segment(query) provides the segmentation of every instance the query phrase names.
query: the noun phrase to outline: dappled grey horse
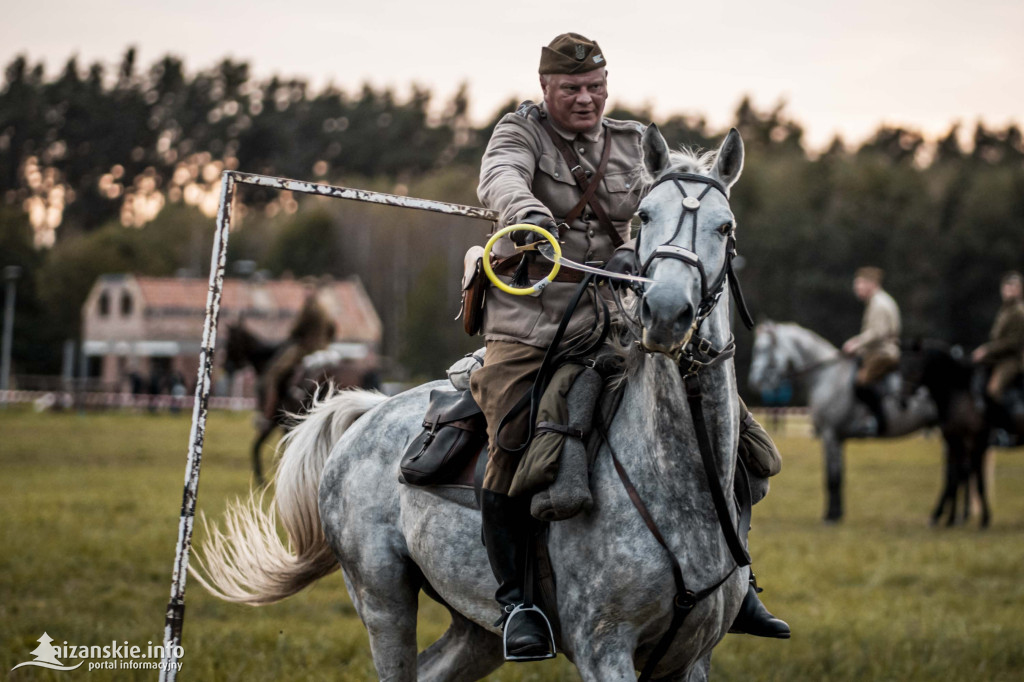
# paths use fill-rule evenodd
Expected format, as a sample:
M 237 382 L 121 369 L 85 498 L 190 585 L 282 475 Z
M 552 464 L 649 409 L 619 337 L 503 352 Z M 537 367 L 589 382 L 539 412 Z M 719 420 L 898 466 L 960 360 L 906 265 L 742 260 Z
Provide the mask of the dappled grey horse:
M 838 521 L 843 515 L 844 440 L 851 438 L 904 436 L 935 422 L 937 414 L 933 401 L 925 394 L 915 394 L 902 403 L 896 389 L 882 400 L 888 423 L 886 434 L 873 433 L 868 426 L 873 418 L 868 408 L 854 396 L 854 378 L 857 368 L 856 359 L 846 355 L 822 337 L 797 324 L 766 321 L 757 325 L 749 379 L 750 386 L 758 390 L 773 389 L 786 379 L 806 387 L 813 428 L 823 442 L 827 504 L 825 515 L 826 521 Z
M 722 296 L 734 222 L 726 194 L 740 175 L 744 152 L 739 134 L 733 129 L 716 154 L 698 156 L 670 151 L 654 125 L 644 135 L 646 197 L 641 204 L 642 238 L 638 256 L 652 282 L 633 302 L 644 346 L 628 349 L 624 395 L 592 470 L 593 509 L 550 526 L 548 544 L 556 581 L 559 647 L 586 680 L 631 680 L 645 664 L 672 621 L 678 586 L 672 572 L 677 562 L 696 602 L 653 673 L 658 679 L 707 680 L 712 649 L 727 633 L 747 589 L 749 571 L 733 558 L 711 499 L 709 476 L 717 478 L 724 490 L 733 491 L 739 423 L 736 378 L 730 354 L 698 372 L 714 467 L 704 468 L 678 362 L 698 320 L 700 335 L 716 350 L 728 349 L 732 341 L 728 295 Z M 495 583 L 480 536 L 481 517 L 469 490 L 465 498 L 398 484 L 398 464 L 404 448 L 418 434 L 431 390 L 444 385 L 435 381 L 389 399 L 362 391 L 343 392 L 319 404 L 289 438 L 276 475 L 276 511 L 264 511 L 257 500 L 237 505 L 227 513 L 225 533 L 211 529 L 198 563 L 201 581 L 220 598 L 260 605 L 287 597 L 341 566 L 349 595 L 368 632 L 374 664 L 381 680 L 474 680 L 503 664 L 502 641 L 496 627 Z M 449 608 L 453 622 L 444 636 L 417 656 L 417 596 L 422 588 Z M 667 550 L 657 542 L 636 509 L 613 465 L 613 452 L 661 531 Z M 276 532 L 278 518 L 289 536 L 285 545 Z M 679 173 L 699 174 L 708 180 L 696 181 Z

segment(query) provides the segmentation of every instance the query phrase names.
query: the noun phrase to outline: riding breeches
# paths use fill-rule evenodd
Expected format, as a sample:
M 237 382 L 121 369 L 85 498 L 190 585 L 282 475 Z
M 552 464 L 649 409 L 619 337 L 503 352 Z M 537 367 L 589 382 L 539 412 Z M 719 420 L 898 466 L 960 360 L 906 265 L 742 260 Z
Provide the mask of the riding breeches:
M 523 409 L 505 425 L 501 432 L 500 445 L 497 431 L 501 421 L 513 406 L 530 390 L 545 355 L 545 349 L 512 342 L 488 341 L 483 366 L 471 374 L 470 386 L 473 396 L 486 418 L 489 443 L 489 457 L 482 487 L 494 493 L 507 494 L 523 453 L 515 454 L 500 446 L 516 447 L 524 442 L 528 434 L 529 409 Z
M 989 379 L 986 386 L 986 391 L 989 397 L 997 402 L 1001 401 L 1004 392 L 1014 380 L 1020 372 L 1021 367 L 1021 363 L 1015 359 L 1010 359 L 998 363 L 993 366 Z
M 899 365 L 899 358 L 886 354 L 867 354 L 862 357 L 860 366 L 856 374 L 855 383 L 858 386 L 870 386 L 882 378 L 891 371 L 897 369 Z

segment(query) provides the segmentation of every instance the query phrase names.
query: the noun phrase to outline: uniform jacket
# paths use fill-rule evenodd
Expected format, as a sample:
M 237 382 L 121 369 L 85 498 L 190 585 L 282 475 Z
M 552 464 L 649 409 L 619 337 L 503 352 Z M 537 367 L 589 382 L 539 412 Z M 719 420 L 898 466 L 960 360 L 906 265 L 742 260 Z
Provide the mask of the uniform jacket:
M 1013 360 L 1020 363 L 1024 354 L 1024 301 L 1014 300 L 1003 304 L 998 313 L 990 333 L 990 340 L 986 347 L 985 361 L 995 363 L 1007 360 Z
M 868 302 L 863 315 L 861 333 L 854 337 L 859 345 L 857 354 L 861 356 L 882 356 L 899 358 L 899 338 L 901 331 L 900 311 L 894 299 L 884 290 L 879 289 Z
M 500 227 L 522 222 L 530 213 L 539 213 L 561 223 L 582 196 L 568 165 L 539 121 L 545 107 L 526 102 L 516 112 L 505 115 L 495 127 L 482 161 L 478 194 L 483 205 L 500 213 Z M 594 130 L 577 135 L 555 128 L 563 138 L 571 143 L 585 171 L 596 172 L 606 135 L 612 135 L 610 155 L 604 177 L 596 191 L 596 196 L 623 240 L 629 240 L 629 224 L 641 198 L 638 188 L 638 170 L 642 161 L 641 138 L 644 128 L 639 122 L 606 119 Z M 577 285 L 566 282 L 553 282 L 537 296 L 512 296 L 493 287 L 488 290 L 482 329 L 488 341 L 518 342 L 545 348 L 551 341 Z M 579 262 L 606 262 L 613 252 L 613 245 L 588 207 L 562 236 L 563 256 Z M 584 298 L 573 317 L 566 333 L 566 339 L 589 330 L 595 316 L 595 302 Z M 505 237 L 492 249 L 494 255 L 502 259 L 513 254 L 514 244 Z

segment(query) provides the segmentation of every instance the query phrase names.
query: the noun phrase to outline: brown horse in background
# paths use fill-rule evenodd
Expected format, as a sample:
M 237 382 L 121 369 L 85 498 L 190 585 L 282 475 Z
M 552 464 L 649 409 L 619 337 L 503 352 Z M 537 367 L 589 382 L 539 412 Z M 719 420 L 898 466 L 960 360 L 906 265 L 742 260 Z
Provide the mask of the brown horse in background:
M 260 452 L 262 445 L 278 427 L 287 432 L 295 424 L 295 416 L 306 413 L 315 398 L 322 398 L 334 388 L 356 387 L 370 389 L 379 389 L 379 378 L 374 364 L 360 359 L 355 359 L 333 346 L 307 354 L 292 369 L 281 376 L 273 393 L 276 397 L 272 406 L 266 405 L 270 391 L 268 371 L 292 343 L 289 339 L 278 343 L 267 342 L 245 328 L 243 319 L 229 326 L 224 369 L 230 375 L 251 365 L 257 376 L 256 436 L 251 447 L 251 457 L 253 472 L 258 486 L 264 483 Z
M 934 525 L 946 514 L 946 525 L 966 522 L 970 511 L 970 493 L 973 488 L 981 507 L 980 525 L 983 529 L 990 524 L 991 514 L 987 498 L 986 464 L 990 445 L 1017 446 L 1024 441 L 1024 426 L 1020 417 L 984 397 L 976 378 L 978 368 L 969 362 L 960 350 L 941 341 L 916 340 L 904 345 L 901 364 L 906 390 L 913 390 L 920 385 L 926 387 L 937 405 L 940 426 L 946 446 L 945 455 L 945 482 L 930 520 Z M 995 436 L 1000 433 L 1011 441 L 1005 443 Z M 1020 391 L 1019 381 L 1011 390 Z

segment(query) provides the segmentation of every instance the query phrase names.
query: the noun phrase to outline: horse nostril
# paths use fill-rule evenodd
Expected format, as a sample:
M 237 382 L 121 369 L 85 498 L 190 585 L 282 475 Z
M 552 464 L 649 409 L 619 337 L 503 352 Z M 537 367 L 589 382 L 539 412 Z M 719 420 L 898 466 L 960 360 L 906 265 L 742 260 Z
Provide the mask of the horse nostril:
M 653 316 L 648 302 L 646 298 L 642 299 L 641 313 L 640 317 L 641 325 L 645 328 L 650 328 L 652 325 Z
M 692 324 L 694 316 L 694 311 L 692 305 L 688 305 L 683 309 L 682 309 L 676 319 L 674 326 L 674 331 L 676 335 L 682 337 Z

